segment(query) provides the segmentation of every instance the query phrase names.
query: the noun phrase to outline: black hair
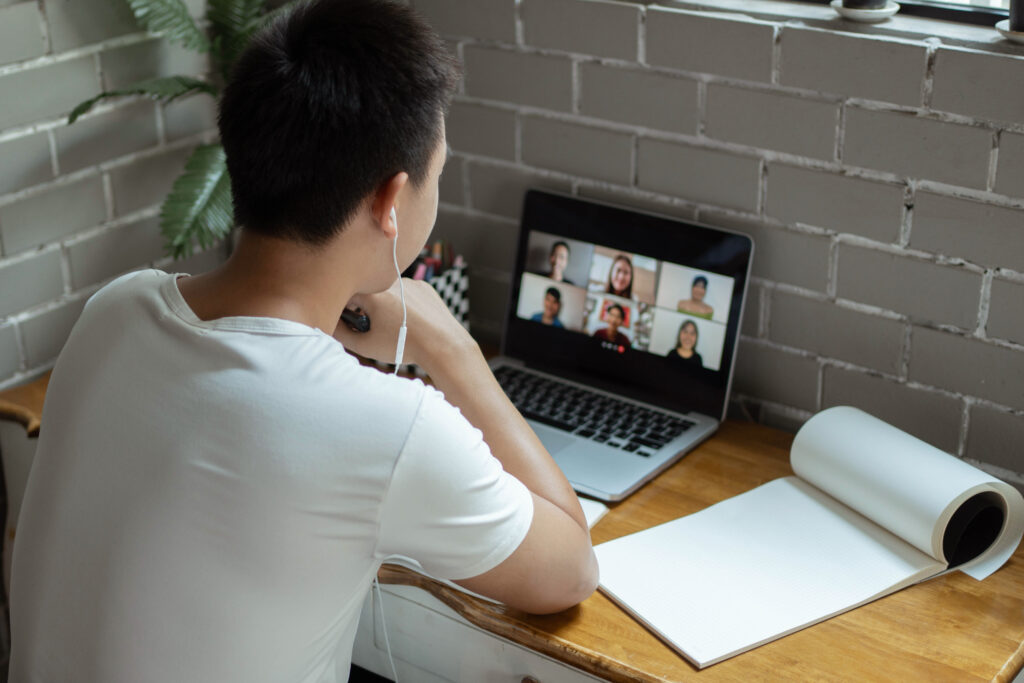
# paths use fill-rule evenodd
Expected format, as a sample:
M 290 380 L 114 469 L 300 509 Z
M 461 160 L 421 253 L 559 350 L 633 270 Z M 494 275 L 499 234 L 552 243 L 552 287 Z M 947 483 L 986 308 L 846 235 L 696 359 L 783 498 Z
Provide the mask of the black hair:
M 685 326 L 689 325 L 693 327 L 695 337 L 694 350 L 696 349 L 696 345 L 699 338 L 699 329 L 695 322 L 692 320 L 687 319 L 682 322 L 677 333 L 675 349 L 679 349 L 681 345 L 679 338 Z
M 612 265 L 609 271 L 608 282 L 606 288 L 606 293 L 614 294 L 626 298 L 630 298 L 632 294 L 633 266 L 630 257 L 624 254 L 619 254 L 612 260 Z M 614 270 L 615 263 L 619 261 L 623 261 L 628 264 L 630 271 L 630 281 L 627 287 L 622 292 L 614 290 L 612 283 L 612 274 Z
M 546 289 L 545 295 L 549 295 L 553 297 L 556 301 L 560 303 L 561 297 L 560 291 L 554 287 L 550 287 Z
M 620 316 L 625 322 L 626 314 L 625 309 L 620 305 L 616 303 L 613 303 L 605 308 L 605 312 L 606 314 L 613 309 L 619 309 Z
M 694 278 L 692 282 L 691 287 L 695 286 L 699 283 L 703 283 L 706 290 L 708 284 L 708 280 L 705 276 L 699 275 Z
M 362 202 L 398 172 L 406 171 L 414 188 L 423 185 L 441 134 L 443 117 L 461 72 L 442 41 L 412 9 L 390 0 L 312 0 L 302 3 L 258 34 L 236 64 L 221 99 L 218 121 L 230 175 L 236 223 L 253 232 L 300 241 L 314 246 L 324 244 L 346 225 Z
M 569 244 L 564 241 L 560 240 L 553 243 L 550 251 L 549 256 L 554 254 L 557 247 L 561 246 L 565 248 L 568 253 L 572 253 Z

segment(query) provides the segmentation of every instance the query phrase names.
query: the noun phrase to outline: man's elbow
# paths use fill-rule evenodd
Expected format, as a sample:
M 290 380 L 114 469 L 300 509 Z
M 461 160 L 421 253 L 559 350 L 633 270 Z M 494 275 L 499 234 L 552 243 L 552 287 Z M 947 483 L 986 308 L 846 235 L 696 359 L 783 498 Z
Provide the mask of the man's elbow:
M 593 594 L 599 584 L 599 569 L 596 557 L 592 549 L 588 548 L 589 552 L 580 561 L 575 571 L 567 572 L 564 578 L 555 585 L 549 585 L 529 596 L 524 595 L 525 601 L 516 607 L 532 614 L 551 614 L 568 609 L 584 601 Z

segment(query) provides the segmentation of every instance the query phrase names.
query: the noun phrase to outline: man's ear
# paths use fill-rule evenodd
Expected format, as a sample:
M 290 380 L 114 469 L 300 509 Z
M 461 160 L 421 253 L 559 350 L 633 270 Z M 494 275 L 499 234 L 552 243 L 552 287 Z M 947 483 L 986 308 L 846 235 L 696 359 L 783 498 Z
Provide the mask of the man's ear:
M 409 178 L 408 173 L 400 172 L 391 177 L 379 187 L 374 196 L 371 208 L 373 217 L 377 224 L 387 235 L 389 239 L 393 237 L 397 230 L 397 225 L 390 219 L 392 207 L 396 213 L 401 213 L 401 209 L 398 204 L 398 199 Z

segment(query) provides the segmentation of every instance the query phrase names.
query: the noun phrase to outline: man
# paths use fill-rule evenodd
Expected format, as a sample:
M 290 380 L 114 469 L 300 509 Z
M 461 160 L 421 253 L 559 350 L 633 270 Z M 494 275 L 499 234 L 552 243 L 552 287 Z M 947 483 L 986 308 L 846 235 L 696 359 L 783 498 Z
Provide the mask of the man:
M 443 114 L 458 73 L 440 40 L 405 6 L 383 0 L 314 0 L 264 32 L 242 57 L 224 94 L 219 119 L 241 235 L 232 257 L 220 269 L 193 278 L 148 271 L 121 277 L 91 298 L 54 369 L 13 556 L 11 680 L 128 682 L 161 681 L 321 682 L 347 679 L 358 612 L 380 564 L 391 554 L 413 557 L 432 573 L 527 611 L 556 612 L 584 599 L 596 586 L 597 571 L 585 520 L 570 486 L 495 381 L 478 348 L 427 284 L 405 282 L 408 328 L 405 358 L 427 369 L 439 391 L 362 366 L 346 349 L 379 360 L 393 361 L 403 311 L 395 269 L 407 266 L 425 243 L 436 215 L 438 181 L 445 159 Z M 336 325 L 345 306 L 365 309 L 372 329 L 363 335 Z

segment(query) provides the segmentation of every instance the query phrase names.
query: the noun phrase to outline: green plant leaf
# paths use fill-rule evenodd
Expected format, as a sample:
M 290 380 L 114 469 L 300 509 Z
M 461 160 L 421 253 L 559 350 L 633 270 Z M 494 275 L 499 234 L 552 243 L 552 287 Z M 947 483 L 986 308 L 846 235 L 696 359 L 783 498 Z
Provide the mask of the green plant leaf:
M 113 91 L 104 92 L 77 105 L 69 114 L 68 123 L 72 124 L 82 115 L 89 111 L 97 102 L 106 99 L 131 95 L 142 95 L 165 102 L 169 102 L 189 94 L 199 92 L 204 92 L 216 97 L 219 91 L 211 84 L 195 78 L 184 76 L 172 76 L 145 80 L 128 87 Z
M 166 251 L 178 259 L 190 256 L 195 242 L 205 249 L 228 235 L 234 224 L 229 177 L 223 148 L 218 143 L 197 147 L 186 164 L 184 172 L 175 182 L 161 209 L 161 231 L 166 240 Z
M 169 40 L 190 49 L 202 52 L 209 52 L 209 42 L 189 13 L 183 0 L 127 0 L 137 20 L 144 29 L 152 33 L 160 34 Z
M 210 22 L 213 36 L 213 51 L 221 73 L 227 78 L 235 62 L 248 44 L 254 32 L 261 25 L 260 21 L 266 0 L 208 0 L 207 18 Z

